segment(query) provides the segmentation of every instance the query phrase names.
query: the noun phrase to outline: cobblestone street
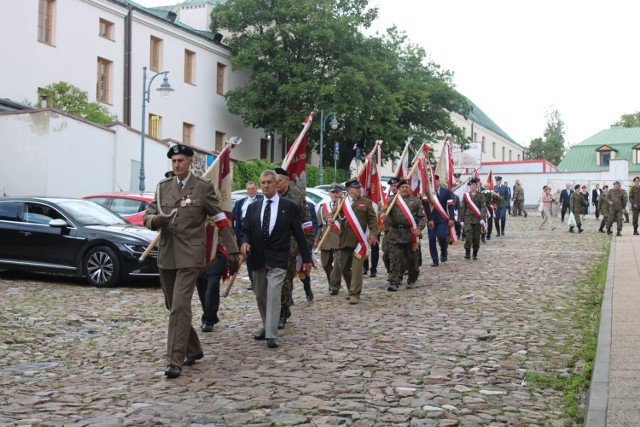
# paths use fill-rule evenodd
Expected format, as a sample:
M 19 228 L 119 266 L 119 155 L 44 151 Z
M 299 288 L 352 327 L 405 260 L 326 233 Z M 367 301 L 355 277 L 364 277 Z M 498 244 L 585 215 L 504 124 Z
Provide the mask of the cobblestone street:
M 172 381 L 164 378 L 167 313 L 160 288 L 149 282 L 102 290 L 85 285 L 84 280 L 0 272 L 0 323 L 0 425 L 194 425 L 243 426 L 247 425 L 460 426 L 490 425 L 495 426 L 565 425 L 561 392 L 534 387 L 524 381 L 525 373 L 565 370 L 577 338 L 572 309 L 578 301 L 582 280 L 605 254 L 610 237 L 597 231 L 598 224 L 590 214 L 584 222 L 585 233 L 569 234 L 563 223 L 555 231 L 538 229 L 540 219 L 532 211 L 528 218 L 509 217 L 505 237 L 494 237 L 480 248 L 479 261 L 463 260 L 463 241 L 449 249 L 449 261 L 431 269 L 427 238 L 421 243 L 424 263 L 416 289 L 388 293 L 382 261 L 376 278 L 365 278 L 361 303 L 352 307 L 344 298 L 344 284 L 339 296 L 330 296 L 322 270 L 313 271 L 314 303 L 306 303 L 301 282 L 296 282 L 292 319 L 280 333 L 280 349 L 272 350 L 252 337 L 259 327 L 259 314 L 246 278 L 240 277 L 228 298 L 221 298 L 220 320 L 212 333 L 200 333 L 206 358 L 182 370 L 182 376 Z M 200 304 L 194 292 L 194 324 L 199 332 Z

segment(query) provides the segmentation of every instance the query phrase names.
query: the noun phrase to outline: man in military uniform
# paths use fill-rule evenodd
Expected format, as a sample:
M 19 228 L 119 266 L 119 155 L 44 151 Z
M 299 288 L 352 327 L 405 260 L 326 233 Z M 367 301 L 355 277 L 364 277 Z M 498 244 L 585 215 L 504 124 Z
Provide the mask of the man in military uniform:
M 619 181 L 615 181 L 613 190 L 610 190 L 606 198 L 609 205 L 609 217 L 607 223 L 607 235 L 612 233 L 611 229 L 613 222 L 617 222 L 617 236 L 621 236 L 621 231 L 623 226 L 622 217 L 623 208 L 625 209 L 628 201 L 628 197 L 626 191 L 622 189 Z
M 173 378 L 180 376 L 183 365 L 191 365 L 204 356 L 197 333 L 192 326 L 192 298 L 199 272 L 205 264 L 206 235 L 204 231 L 209 215 L 219 229 L 220 242 L 226 250 L 230 274 L 235 273 L 239 269 L 238 249 L 231 226 L 220 207 L 214 188 L 209 181 L 191 174 L 190 169 L 194 152 L 190 147 L 179 144 L 170 148 L 167 157 L 171 159 L 172 167 L 175 177 L 166 178 L 159 183 L 153 200 L 143 217 L 145 226 L 154 230 L 160 230 L 160 237 L 157 263 L 159 268 L 161 285 L 165 298 L 166 307 L 170 311 L 167 339 L 167 357 L 169 365 L 165 372 L 166 377 Z
M 502 177 L 495 176 L 496 184 L 493 191 L 497 194 L 504 200 L 498 203 L 497 208 L 494 213 L 494 221 L 496 229 L 496 234 L 498 237 L 505 236 L 506 215 L 508 206 L 510 202 L 510 191 L 508 186 L 502 184 Z
M 629 193 L 629 201 L 631 205 L 632 213 L 632 223 L 634 231 L 633 234 L 635 235 L 639 235 L 638 228 L 638 219 L 640 211 L 640 177 L 634 177 L 634 184 Z
M 338 295 L 341 285 L 341 275 L 338 258 L 339 256 L 339 240 L 338 236 L 339 230 L 339 222 L 329 226 L 328 220 L 334 215 L 342 197 L 342 186 L 335 184 L 328 189 L 330 200 L 321 203 L 317 209 L 317 215 L 319 228 L 313 248 L 316 250 L 327 229 L 329 229 L 327 236 L 322 244 L 319 248 L 321 252 L 321 264 L 326 274 L 329 286 L 330 295 Z
M 579 233 L 581 233 L 584 231 L 581 227 L 581 219 L 582 209 L 584 206 L 588 206 L 588 204 L 580 191 L 580 184 L 576 184 L 574 187 L 574 191 L 570 197 L 570 212 L 572 212 L 575 218 L 576 223 Z M 574 233 L 574 226 L 570 226 L 569 232 Z
M 469 180 L 470 191 L 464 194 L 461 204 L 460 215 L 460 221 L 465 233 L 465 259 L 470 259 L 471 249 L 473 249 L 473 259 L 477 260 L 480 243 L 481 233 L 486 223 L 486 201 L 485 196 L 477 190 L 481 179 L 473 177 Z
M 414 288 L 419 274 L 417 259 L 419 238 L 426 224 L 426 217 L 421 201 L 412 194 L 410 185 L 407 180 L 401 180 L 398 184 L 400 193 L 394 205 L 389 213 L 385 218 L 385 238 L 388 242 L 388 247 L 390 262 L 390 270 L 388 276 L 388 291 L 396 292 L 401 284 L 404 272 L 408 270 L 407 288 Z
M 288 172 L 281 168 L 274 168 L 277 175 L 277 192 L 280 197 L 293 201 L 299 208 L 299 217 L 301 220 L 304 233 L 310 248 L 313 247 L 314 240 L 312 223 L 309 209 L 304 194 L 294 188 L 290 188 Z M 296 275 L 296 260 L 299 250 L 296 240 L 291 235 L 289 261 L 286 275 L 283 284 L 281 296 L 281 307 L 280 318 L 278 324 L 278 329 L 283 329 L 288 319 L 291 315 L 290 307 L 293 305 L 292 292 L 293 294 L 293 280 Z
M 385 224 L 384 235 L 385 236 L 382 240 L 381 247 L 383 254 L 382 258 L 387 272 L 388 274 L 390 270 L 390 262 L 388 248 L 388 242 L 386 242 L 386 226 Z M 388 182 L 389 186 L 388 203 L 391 203 L 398 191 L 398 184 L 401 180 L 393 176 Z
M 607 223 L 609 215 L 609 205 L 607 200 L 607 196 L 609 192 L 608 185 L 605 184 L 602 189 L 602 191 L 599 195 L 598 204 L 598 208 L 597 206 L 599 212 L 602 216 L 602 220 L 600 224 L 599 232 L 604 233 L 604 228 Z
M 370 200 L 361 196 L 361 186 L 358 178 L 353 178 L 345 183 L 347 190 L 347 197 L 338 217 L 340 223 L 339 242 L 339 263 L 341 272 L 349 292 L 347 297 L 350 304 L 359 304 L 363 280 L 362 276 L 363 260 L 366 256 L 367 246 L 377 242 L 378 227 L 377 216 Z M 329 220 L 329 225 L 334 221 Z M 367 229 L 369 233 L 366 237 Z
M 513 215 L 516 216 L 524 215 L 524 217 L 527 217 L 527 213 L 524 207 L 524 190 L 521 184 L 519 179 L 516 179 L 513 189 Z

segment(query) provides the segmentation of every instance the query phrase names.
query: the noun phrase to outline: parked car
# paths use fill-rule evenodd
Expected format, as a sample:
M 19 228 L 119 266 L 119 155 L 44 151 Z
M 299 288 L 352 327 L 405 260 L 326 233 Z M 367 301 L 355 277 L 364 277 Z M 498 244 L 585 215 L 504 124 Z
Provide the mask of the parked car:
M 118 215 L 94 202 L 80 199 L 27 197 L 23 198 L 8 197 L 0 199 L 0 267 L 5 269 L 57 273 L 86 277 L 89 284 L 100 287 L 113 286 L 126 279 L 158 276 L 157 253 L 154 249 L 142 263 L 137 260 L 157 234 L 143 227 L 130 224 Z
M 132 224 L 143 225 L 143 218 L 147 208 L 154 198 L 154 193 L 129 193 L 124 192 L 120 193 L 105 193 L 86 196 L 81 198 L 93 201 L 105 207 L 121 216 Z

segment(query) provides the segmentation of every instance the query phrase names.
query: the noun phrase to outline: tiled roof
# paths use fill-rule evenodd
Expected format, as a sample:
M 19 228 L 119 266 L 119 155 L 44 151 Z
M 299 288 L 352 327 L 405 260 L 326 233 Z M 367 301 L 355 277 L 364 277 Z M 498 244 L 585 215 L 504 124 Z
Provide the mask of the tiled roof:
M 525 148 L 521 146 L 515 141 L 494 122 L 476 105 L 469 99 L 467 99 L 472 108 L 470 113 L 468 119 L 480 125 L 524 149 Z
M 558 171 L 599 171 L 608 170 L 609 166 L 600 166 L 596 164 L 596 151 L 599 147 L 606 146 L 616 150 L 615 157 L 618 159 L 623 158 L 629 161 L 629 172 L 640 172 L 640 165 L 634 162 L 633 153 L 633 147 L 640 144 L 640 128 L 629 128 L 615 127 L 613 128 L 605 129 L 570 148 L 563 159 L 558 166 Z

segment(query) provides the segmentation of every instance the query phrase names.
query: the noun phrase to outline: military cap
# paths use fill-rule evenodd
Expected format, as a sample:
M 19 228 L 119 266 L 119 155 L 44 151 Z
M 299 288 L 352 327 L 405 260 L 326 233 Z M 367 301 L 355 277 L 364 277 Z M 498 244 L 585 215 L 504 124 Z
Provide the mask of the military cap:
M 639 176 L 635 176 L 637 177 L 634 177 L 633 182 L 636 182 L 636 180 L 640 180 L 640 177 Z
M 457 173 L 455 173 L 452 175 L 456 178 L 460 178 L 461 177 L 461 173 L 456 172 Z
M 497 181 L 502 181 L 502 177 L 500 176 L 496 176 L 495 179 Z
M 405 179 L 401 179 L 403 180 L 399 180 L 398 184 L 398 188 L 399 187 L 403 185 L 410 185 L 410 184 L 409 180 Z
M 398 184 L 400 181 L 400 179 L 396 177 L 393 177 L 389 179 L 388 183 L 389 185 Z
M 173 155 L 180 154 L 184 155 L 190 158 L 194 156 L 194 152 L 189 146 L 181 144 L 177 144 L 173 146 L 172 146 L 167 153 L 167 157 L 171 159 Z
M 329 187 L 328 192 L 342 192 L 343 190 L 343 189 L 340 185 L 336 184 L 334 184 Z
M 473 184 L 474 183 L 479 183 L 480 181 L 480 179 L 476 177 L 469 179 L 469 183 Z
M 274 169 L 275 173 L 279 175 L 287 176 L 287 177 L 289 176 L 287 171 L 282 168 L 278 167 Z
M 620 181 L 616 181 L 615 180 L 614 185 L 621 185 Z
M 353 178 L 346 182 L 345 183 L 345 187 L 348 188 L 361 188 L 361 185 L 358 179 L 359 178 Z

